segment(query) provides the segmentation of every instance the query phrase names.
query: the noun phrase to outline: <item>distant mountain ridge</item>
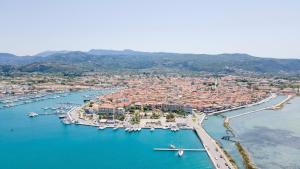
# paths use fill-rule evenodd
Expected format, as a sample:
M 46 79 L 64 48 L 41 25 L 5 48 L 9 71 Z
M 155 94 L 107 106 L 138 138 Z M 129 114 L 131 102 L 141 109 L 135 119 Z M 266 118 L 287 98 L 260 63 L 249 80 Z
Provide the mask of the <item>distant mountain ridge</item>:
M 263 58 L 256 57 L 246 54 L 242 54 L 238 53 L 234 54 L 220 54 L 216 55 L 200 54 L 187 54 L 158 52 L 143 52 L 126 49 L 121 51 L 115 50 L 99 50 L 93 49 L 87 52 L 75 51 L 46 51 L 33 56 L 18 56 L 7 53 L 0 53 L 0 72 L 7 72 L 80 72 L 99 71 L 103 72 L 120 71 L 149 72 L 176 72 L 180 73 L 185 72 L 199 72 L 222 73 L 242 73 L 240 72 L 273 74 L 280 73 L 300 73 L 300 59 L 285 59 Z

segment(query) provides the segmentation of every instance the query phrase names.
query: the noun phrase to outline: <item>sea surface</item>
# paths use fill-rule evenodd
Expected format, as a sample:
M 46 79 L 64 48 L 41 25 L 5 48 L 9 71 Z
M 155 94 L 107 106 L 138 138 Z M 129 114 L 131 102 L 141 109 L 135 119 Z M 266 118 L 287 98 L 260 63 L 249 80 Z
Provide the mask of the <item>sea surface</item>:
M 75 125 L 63 125 L 56 115 L 46 115 L 33 118 L 26 117 L 28 112 L 33 112 L 42 113 L 46 111 L 51 112 L 50 110 L 43 110 L 44 107 L 54 107 L 62 103 L 69 102 L 78 104 L 82 104 L 86 94 L 87 95 L 105 94 L 111 91 L 102 90 L 104 91 L 86 91 L 69 93 L 67 96 L 54 99 L 48 99 L 28 104 L 20 105 L 15 107 L 0 109 L 0 169 L 64 169 L 68 168 L 75 169 L 213 169 L 212 164 L 206 152 L 185 152 L 184 156 L 180 158 L 175 152 L 157 152 L 152 149 L 156 147 L 168 147 L 171 143 L 186 148 L 204 148 L 194 132 L 190 130 L 182 130 L 175 133 L 168 130 L 155 130 L 153 133 L 146 129 L 136 133 L 128 133 L 121 129 L 114 131 L 112 129 L 98 130 L 94 127 L 81 126 Z
M 300 97 L 295 97 L 286 104 L 285 104 L 283 108 L 278 110 L 266 110 L 232 119 L 230 121 L 230 125 L 233 129 L 236 135 L 236 139 L 240 141 L 242 145 L 246 148 L 250 155 L 250 157 L 258 168 L 267 169 L 300 169 Z M 220 116 L 211 116 L 204 123 L 205 128 L 213 137 L 219 141 L 228 152 L 230 152 L 238 164 L 240 168 L 244 168 L 241 158 L 233 142 L 222 140 L 221 137 L 226 135 L 230 135 L 223 126 L 224 119 Z M 286 96 L 279 96 L 269 101 L 260 105 L 234 111 L 228 112 L 222 115 L 229 116 L 243 113 L 248 111 L 270 106 L 280 102 L 286 98 Z

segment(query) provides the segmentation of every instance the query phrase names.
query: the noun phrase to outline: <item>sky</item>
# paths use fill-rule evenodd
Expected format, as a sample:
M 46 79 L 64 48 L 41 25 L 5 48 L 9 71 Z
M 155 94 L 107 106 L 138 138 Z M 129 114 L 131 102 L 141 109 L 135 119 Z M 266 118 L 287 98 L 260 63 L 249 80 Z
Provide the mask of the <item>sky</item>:
M 0 0 L 0 51 L 20 55 L 30 55 L 49 50 L 66 50 L 87 51 L 91 49 L 130 49 L 142 51 L 216 54 L 223 53 L 247 53 L 255 56 L 264 57 L 287 58 L 300 58 L 300 0 L 187 0 Z

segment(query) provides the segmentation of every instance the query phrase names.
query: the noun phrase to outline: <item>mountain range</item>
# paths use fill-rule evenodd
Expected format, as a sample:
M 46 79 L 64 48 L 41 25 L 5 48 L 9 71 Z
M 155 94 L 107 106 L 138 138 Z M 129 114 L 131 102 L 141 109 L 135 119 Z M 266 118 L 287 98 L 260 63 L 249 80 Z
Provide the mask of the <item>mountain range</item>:
M 77 51 L 48 51 L 40 53 L 36 55 L 28 56 L 18 56 L 7 53 L 0 53 L 0 72 L 8 73 L 13 72 L 40 72 L 44 73 L 67 72 L 75 72 L 79 73 L 84 72 L 116 72 L 114 71 L 121 72 L 127 71 L 132 72 L 169 72 L 173 73 L 196 72 L 225 73 L 249 73 L 272 74 L 300 74 L 300 59 L 284 59 L 264 58 L 256 57 L 246 54 L 234 53 L 236 54 L 220 54 L 216 55 L 200 54 L 185 54 L 177 53 L 155 52 L 144 52 L 129 50 L 124 50 L 120 51 L 116 50 L 98 50 L 94 49 L 87 52 Z

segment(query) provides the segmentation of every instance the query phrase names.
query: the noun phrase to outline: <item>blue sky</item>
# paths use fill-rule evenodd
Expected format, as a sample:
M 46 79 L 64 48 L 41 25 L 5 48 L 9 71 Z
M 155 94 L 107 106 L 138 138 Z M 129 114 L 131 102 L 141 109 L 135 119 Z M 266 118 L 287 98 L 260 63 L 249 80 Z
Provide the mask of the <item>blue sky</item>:
M 79 50 L 86 51 L 90 49 L 131 49 L 145 51 L 160 51 L 190 53 L 206 53 L 210 54 L 225 53 L 246 53 L 257 56 L 265 57 L 300 58 L 300 0 L 209 0 L 205 1 L 199 0 L 0 0 L 0 52 L 8 52 L 20 55 L 33 54 L 47 50 Z

